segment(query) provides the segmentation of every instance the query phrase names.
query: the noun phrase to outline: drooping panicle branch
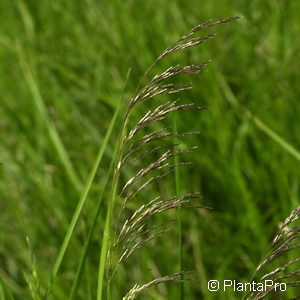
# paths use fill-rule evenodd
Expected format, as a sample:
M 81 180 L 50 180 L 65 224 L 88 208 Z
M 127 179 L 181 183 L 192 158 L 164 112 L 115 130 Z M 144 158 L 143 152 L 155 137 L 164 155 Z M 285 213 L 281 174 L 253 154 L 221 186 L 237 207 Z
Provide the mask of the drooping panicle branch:
M 300 218 L 300 206 L 293 210 L 292 212 L 280 226 L 280 228 L 273 240 L 265 256 L 255 271 L 255 275 L 261 273 L 266 269 L 274 264 L 278 261 L 279 265 L 272 270 L 260 276 L 260 281 L 268 280 L 273 282 L 273 285 L 266 290 L 253 292 L 247 299 L 252 300 L 262 299 L 267 296 L 280 293 L 281 291 L 275 288 L 276 284 L 283 283 L 285 284 L 287 288 L 298 287 L 300 286 L 300 281 L 298 280 L 300 276 L 300 265 L 299 267 L 300 259 L 299 251 L 300 245 L 300 226 L 296 223 Z M 290 258 L 290 255 L 294 253 L 294 258 Z M 282 264 L 285 259 L 286 262 Z M 295 280 L 297 281 L 290 281 Z
M 130 218 L 126 220 L 122 228 L 115 244 L 115 247 L 121 243 L 126 249 L 120 256 L 119 262 L 127 258 L 137 249 L 137 245 L 141 245 L 145 244 L 141 241 L 136 242 L 135 246 L 130 246 L 130 242 L 137 239 L 141 233 L 142 234 L 147 230 L 146 226 L 150 218 L 155 215 L 164 211 L 188 205 L 191 199 L 199 199 L 199 194 L 193 194 L 189 193 L 182 196 L 173 196 L 168 199 L 164 200 L 160 200 L 160 195 L 153 200 L 148 203 L 143 205 L 138 209 L 135 212 Z M 151 237 L 151 239 L 158 236 L 167 231 L 161 230 L 158 235 L 156 234 Z M 136 239 L 132 239 L 132 235 L 134 235 Z M 137 232 L 139 235 L 136 235 Z M 200 207 L 203 208 L 203 206 Z
M 188 281 L 186 280 L 182 280 L 180 279 L 183 275 L 193 273 L 191 272 L 180 272 L 173 274 L 169 275 L 159 278 L 157 278 L 147 283 L 140 285 L 136 284 L 123 298 L 122 300 L 132 300 L 136 299 L 137 296 L 145 290 L 151 287 L 162 283 L 169 282 L 177 282 Z

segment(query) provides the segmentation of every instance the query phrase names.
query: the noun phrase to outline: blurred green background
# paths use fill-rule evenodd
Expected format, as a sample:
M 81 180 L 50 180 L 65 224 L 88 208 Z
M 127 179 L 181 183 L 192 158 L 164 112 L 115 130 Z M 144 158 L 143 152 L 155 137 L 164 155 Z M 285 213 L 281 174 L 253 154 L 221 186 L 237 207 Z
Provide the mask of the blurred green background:
M 209 1 L 132 0 L 92 1 L 16 1 L 1 0 L 0 5 L 1 22 L 0 31 L 0 211 L 0 297 L 11 293 L 15 299 L 31 299 L 31 293 L 25 278 L 31 276 L 35 265 L 38 275 L 33 272 L 33 280 L 44 291 L 48 283 L 51 270 L 77 203 L 120 98 L 125 84 L 127 73 L 131 70 L 125 89 L 123 100 L 125 105 L 133 95 L 140 77 L 161 51 L 194 26 L 207 20 L 239 15 L 243 19 L 212 28 L 209 32 L 216 33 L 216 38 L 202 45 L 174 55 L 155 67 L 154 73 L 162 72 L 169 65 L 199 63 L 212 58 L 207 73 L 192 78 L 194 89 L 181 95 L 181 99 L 210 107 L 207 111 L 177 114 L 178 131 L 200 131 L 201 134 L 188 139 L 188 145 L 196 145 L 200 148 L 187 159 L 193 163 L 181 175 L 181 189 L 185 191 L 199 191 L 203 197 L 201 204 L 213 207 L 213 210 L 183 211 L 184 264 L 186 270 L 196 270 L 199 281 L 185 284 L 187 299 L 241 299 L 241 293 L 209 293 L 205 283 L 211 279 L 227 279 L 246 280 L 250 278 L 280 223 L 299 202 L 299 136 L 300 2 L 296 0 L 238 1 L 221 0 Z M 136 283 L 148 282 L 152 278 L 179 271 L 176 253 L 177 234 L 175 229 L 137 254 L 119 271 L 115 285 L 115 299 L 119 299 Z M 70 291 L 91 219 L 99 198 L 116 143 L 118 132 L 116 127 L 105 150 L 104 157 L 63 262 L 50 299 L 67 299 Z M 99 256 L 106 204 L 105 196 L 76 299 L 95 299 Z M 177 299 L 178 287 L 173 283 L 153 288 L 142 295 L 140 299 Z M 124 176 L 125 180 L 132 171 L 128 165 Z

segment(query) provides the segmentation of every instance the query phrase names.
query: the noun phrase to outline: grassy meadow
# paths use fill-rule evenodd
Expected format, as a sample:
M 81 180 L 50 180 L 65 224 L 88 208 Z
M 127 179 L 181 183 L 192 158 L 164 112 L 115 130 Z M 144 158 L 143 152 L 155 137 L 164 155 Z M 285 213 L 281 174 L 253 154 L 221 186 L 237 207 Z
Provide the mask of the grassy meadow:
M 300 95 L 300 2 L 296 0 L 239 1 L 119 0 L 48 1 L 2 0 L 0 4 L 0 222 L 0 299 L 99 299 L 99 268 L 110 195 L 114 180 L 113 165 L 118 149 L 118 137 L 126 109 L 145 71 L 162 51 L 198 23 L 239 15 L 241 19 L 207 29 L 207 33 L 215 33 L 216 37 L 198 46 L 173 54 L 155 65 L 148 75 L 148 79 L 171 66 L 197 64 L 211 59 L 206 72 L 183 80 L 191 81 L 193 89 L 174 95 L 164 95 L 138 106 L 127 123 L 130 129 L 149 110 L 166 101 L 180 98 L 182 102 L 206 106 L 207 110 L 177 112 L 152 127 L 157 131 L 170 126 L 181 132 L 201 132 L 182 139 L 182 149 L 197 145 L 197 150 L 174 159 L 175 162 L 190 161 L 190 165 L 176 169 L 174 174 L 151 185 L 133 201 L 128 201 L 126 210 L 115 209 L 111 221 L 114 229 L 143 204 L 153 199 L 157 193 L 167 195 L 199 192 L 201 197 L 196 203 L 213 209 L 198 209 L 182 208 L 155 215 L 153 225 L 168 223 L 169 232 L 153 239 L 119 266 L 107 291 L 105 282 L 104 299 L 121 299 L 135 285 L 181 271 L 196 271 L 184 276 L 193 279 L 182 284 L 170 282 L 146 289 L 137 299 L 173 300 L 214 299 L 242 299 L 243 294 L 238 292 L 209 292 L 207 282 L 212 279 L 246 281 L 250 279 L 282 221 L 299 205 L 300 173 L 299 99 Z M 124 166 L 119 181 L 123 184 L 137 172 L 142 164 L 157 158 L 154 152 Z M 291 298 L 299 295 L 299 290 L 287 294 Z M 112 229 L 107 242 L 115 235 Z M 122 195 L 116 201 L 122 201 Z

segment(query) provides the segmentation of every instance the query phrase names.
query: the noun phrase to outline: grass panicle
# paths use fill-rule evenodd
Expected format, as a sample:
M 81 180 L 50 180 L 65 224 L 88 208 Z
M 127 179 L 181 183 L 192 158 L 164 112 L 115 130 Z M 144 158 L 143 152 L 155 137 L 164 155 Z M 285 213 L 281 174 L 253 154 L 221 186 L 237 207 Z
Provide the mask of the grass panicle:
M 156 122 L 163 122 L 169 116 L 175 112 L 185 110 L 202 110 L 206 108 L 193 103 L 185 104 L 179 104 L 179 99 L 162 103 L 147 112 L 130 129 L 128 125 L 132 123 L 132 117 L 136 115 L 135 107 L 147 102 L 147 106 L 154 106 L 150 101 L 155 97 L 176 94 L 193 88 L 189 82 L 178 83 L 174 84 L 169 82 L 173 77 L 184 75 L 190 76 L 199 74 L 205 71 L 208 61 L 199 64 L 182 66 L 172 66 L 161 73 L 154 76 L 148 82 L 143 83 L 153 66 L 160 61 L 173 53 L 201 44 L 207 40 L 213 38 L 213 34 L 194 37 L 196 33 L 210 27 L 237 19 L 236 17 L 219 20 L 215 22 L 210 21 L 192 28 L 189 33 L 178 39 L 175 44 L 163 51 L 143 75 L 135 94 L 130 101 L 121 128 L 117 145 L 118 151 L 115 159 L 116 165 L 107 212 L 106 222 L 103 237 L 98 278 L 98 300 L 102 299 L 104 292 L 104 284 L 107 288 L 106 292 L 107 298 L 111 297 L 110 283 L 117 267 L 137 250 L 152 240 L 166 233 L 169 229 L 162 226 L 149 226 L 148 221 L 161 212 L 182 207 L 202 207 L 198 205 L 191 205 L 189 201 L 200 196 L 192 193 L 178 195 L 178 188 L 173 192 L 176 196 L 163 197 L 153 195 L 154 200 L 142 205 L 134 211 L 128 211 L 127 206 L 128 202 L 140 197 L 140 193 L 159 180 L 164 179 L 175 170 L 187 164 L 175 158 L 194 151 L 198 148 L 192 147 L 185 149 L 178 149 L 180 142 L 174 143 L 174 138 L 183 137 L 198 132 L 189 132 L 179 133 L 173 129 L 169 132 L 169 128 L 158 130 L 154 126 Z M 120 177 L 123 169 L 132 162 L 138 163 L 138 168 L 135 174 L 124 183 L 121 182 Z M 112 221 L 119 204 L 121 213 L 117 223 Z M 159 157 L 147 163 L 147 159 L 154 154 Z M 139 286 L 135 286 L 132 291 L 140 291 L 145 289 Z M 130 217 L 123 221 L 120 220 L 128 213 Z M 165 280 L 154 280 L 152 285 Z M 129 297 L 123 299 L 134 299 Z
M 291 212 L 291 214 L 283 221 L 266 254 L 257 268 L 253 277 L 264 272 L 270 267 L 278 261 L 278 266 L 274 269 L 260 276 L 260 281 L 271 280 L 274 284 L 266 290 L 252 293 L 247 299 L 252 300 L 256 300 L 271 296 L 276 297 L 275 295 L 279 295 L 283 292 L 275 288 L 276 283 L 285 283 L 288 288 L 300 287 L 300 283 L 299 279 L 300 275 L 300 264 L 299 266 L 300 258 L 299 252 L 300 244 L 300 228 L 299 224 L 300 212 L 300 206 Z

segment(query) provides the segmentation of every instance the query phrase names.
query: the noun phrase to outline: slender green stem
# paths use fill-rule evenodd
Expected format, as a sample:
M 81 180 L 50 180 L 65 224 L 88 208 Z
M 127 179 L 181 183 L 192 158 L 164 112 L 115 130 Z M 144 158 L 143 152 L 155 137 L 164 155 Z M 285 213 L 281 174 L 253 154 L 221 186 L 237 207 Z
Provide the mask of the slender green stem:
M 93 219 L 86 238 L 85 240 L 84 249 L 81 256 L 76 273 L 75 279 L 73 283 L 69 299 L 71 300 L 74 299 L 78 288 L 85 261 L 86 261 L 87 253 L 93 235 L 95 230 L 98 217 L 100 212 L 100 208 L 101 208 L 105 189 L 106 189 L 108 182 L 111 176 L 113 164 L 113 161 L 111 161 L 107 174 L 105 181 L 102 187 L 101 193 Z
M 87 300 L 91 300 L 93 299 L 92 294 L 91 276 L 91 273 L 89 261 L 87 258 L 87 263 L 85 265 L 86 281 L 86 298 Z
M 115 155 L 113 161 L 115 166 L 114 169 L 114 174 L 112 184 L 112 190 L 111 195 L 109 199 L 105 223 L 102 240 L 101 250 L 100 255 L 98 275 L 97 294 L 97 300 L 102 300 L 103 295 L 104 283 L 104 275 L 106 267 L 107 256 L 109 247 L 111 226 L 111 221 L 113 213 L 113 210 L 116 198 L 118 185 L 119 175 L 119 168 L 118 163 L 122 155 L 122 147 L 124 140 L 126 128 L 127 123 L 129 115 L 129 111 L 127 111 L 123 122 L 121 127 L 119 136 L 117 140 L 117 145 Z M 130 71 L 129 69 L 126 79 L 121 99 L 123 98 L 124 91 L 129 77 Z
M 177 212 L 178 232 L 178 241 L 179 255 L 178 253 L 179 259 L 179 271 L 182 272 L 183 270 L 183 253 L 182 232 L 182 226 L 181 207 L 177 208 Z M 175 166 L 175 186 L 176 196 L 179 196 L 180 190 L 180 171 L 178 166 Z M 179 283 L 179 298 L 180 300 L 184 300 L 185 299 L 184 288 L 184 282 Z M 174 111 L 173 116 L 173 131 L 177 133 L 177 127 L 176 114 Z M 177 164 L 179 163 L 179 157 L 175 155 L 174 159 L 174 163 Z M 183 275 L 181 275 L 181 280 L 183 280 Z M 174 140 L 174 143 L 176 143 L 176 140 Z
M 118 180 L 118 175 L 119 174 L 115 173 L 112 186 L 113 190 L 108 205 L 107 213 L 106 217 L 104 230 L 103 234 L 101 250 L 100 258 L 98 275 L 97 296 L 97 300 L 102 300 L 104 283 L 104 276 L 106 265 L 107 256 L 109 245 L 109 241 L 111 226 L 111 221 L 114 203 L 115 203 L 117 186 Z
M 122 125 L 120 135 L 118 139 L 118 143 L 116 153 L 116 159 L 114 160 L 115 166 L 115 170 L 113 178 L 112 187 L 112 191 L 111 195 L 109 199 L 106 217 L 104 230 L 103 234 L 101 250 L 100 258 L 98 275 L 97 296 L 97 300 L 102 300 L 104 283 L 104 276 L 106 265 L 107 255 L 109 247 L 109 242 L 111 227 L 111 221 L 113 213 L 113 208 L 115 203 L 117 192 L 119 173 L 118 163 L 122 155 L 122 144 L 124 140 L 125 131 L 126 125 L 128 118 L 128 113 Z

